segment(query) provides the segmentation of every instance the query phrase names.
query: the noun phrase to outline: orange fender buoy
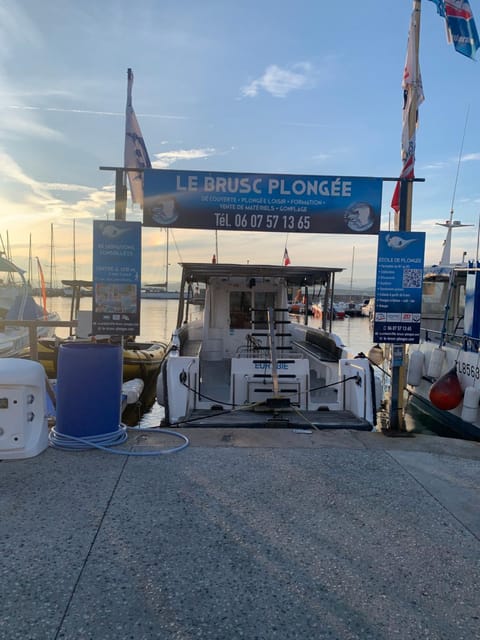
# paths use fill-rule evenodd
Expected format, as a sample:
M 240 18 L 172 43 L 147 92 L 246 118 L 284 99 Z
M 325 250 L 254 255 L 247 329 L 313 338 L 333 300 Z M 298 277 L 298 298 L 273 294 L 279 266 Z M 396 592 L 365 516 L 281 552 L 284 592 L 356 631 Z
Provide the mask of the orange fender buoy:
M 463 397 L 463 392 L 456 372 L 456 368 L 454 367 L 442 376 L 434 383 L 430 389 L 429 396 L 430 400 L 435 407 L 444 410 L 449 410 L 453 409 L 459 405 Z

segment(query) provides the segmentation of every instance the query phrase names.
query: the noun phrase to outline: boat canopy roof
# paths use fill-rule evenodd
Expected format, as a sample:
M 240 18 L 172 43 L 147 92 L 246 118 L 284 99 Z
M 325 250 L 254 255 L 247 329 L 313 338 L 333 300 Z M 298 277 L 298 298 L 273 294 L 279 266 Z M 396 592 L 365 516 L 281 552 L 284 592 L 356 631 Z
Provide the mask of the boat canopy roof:
M 266 278 L 285 278 L 289 286 L 311 286 L 328 282 L 333 274 L 344 271 L 344 268 L 338 268 L 303 266 L 289 266 L 228 263 L 179 263 L 183 267 L 182 282 L 199 282 L 208 283 L 211 278 L 225 277 Z
M 22 274 L 26 271 L 22 269 L 7 259 L 2 256 L 0 256 L 0 271 L 2 272 L 17 273 Z

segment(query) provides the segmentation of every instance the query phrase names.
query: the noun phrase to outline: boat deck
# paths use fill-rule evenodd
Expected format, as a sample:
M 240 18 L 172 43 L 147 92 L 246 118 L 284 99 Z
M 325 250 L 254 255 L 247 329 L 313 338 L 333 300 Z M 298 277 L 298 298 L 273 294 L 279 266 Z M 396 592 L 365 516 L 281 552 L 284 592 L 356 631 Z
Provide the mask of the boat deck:
M 233 428 L 279 428 L 325 430 L 330 429 L 349 429 L 359 431 L 371 431 L 372 428 L 368 421 L 358 418 L 348 411 L 321 411 L 299 411 L 291 408 L 277 411 L 269 410 L 247 410 L 243 409 L 233 410 L 229 409 L 213 411 L 205 410 L 195 410 L 187 421 L 181 422 L 181 426 L 210 428 L 215 427 L 224 427 L 226 423 Z

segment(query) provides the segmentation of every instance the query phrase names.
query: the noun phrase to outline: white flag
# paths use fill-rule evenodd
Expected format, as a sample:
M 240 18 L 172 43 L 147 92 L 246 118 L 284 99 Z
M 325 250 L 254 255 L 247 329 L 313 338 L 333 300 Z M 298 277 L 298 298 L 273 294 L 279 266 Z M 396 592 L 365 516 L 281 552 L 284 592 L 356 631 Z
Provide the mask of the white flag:
M 424 100 L 423 87 L 416 46 L 415 29 L 416 31 L 416 19 L 415 12 L 412 12 L 411 21 L 408 39 L 407 52 L 402 85 L 404 92 L 404 105 L 402 117 L 402 156 L 404 161 L 408 153 L 413 132 L 409 132 L 409 116 L 412 108 L 418 109 Z M 416 117 L 416 123 L 418 126 L 418 111 Z
M 145 144 L 132 104 L 133 71 L 128 68 L 128 83 L 127 94 L 126 117 L 126 127 L 124 157 L 124 168 L 151 168 L 151 164 Z M 129 182 L 132 202 L 143 206 L 143 171 L 137 172 L 127 171 Z

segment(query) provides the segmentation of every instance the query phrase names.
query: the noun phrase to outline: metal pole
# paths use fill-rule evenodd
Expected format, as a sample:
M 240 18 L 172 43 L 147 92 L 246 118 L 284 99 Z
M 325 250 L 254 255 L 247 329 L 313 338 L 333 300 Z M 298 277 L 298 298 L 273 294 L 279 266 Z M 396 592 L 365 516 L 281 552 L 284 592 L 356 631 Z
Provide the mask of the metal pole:
M 392 344 L 392 358 L 391 397 L 389 417 L 389 431 L 395 433 L 406 433 L 404 414 L 404 391 L 406 378 L 405 365 L 405 344 Z M 411 231 L 413 191 L 413 181 L 409 179 L 400 179 L 400 207 L 397 231 Z M 413 4 L 414 20 L 414 32 L 409 35 L 415 37 L 415 48 L 416 58 L 414 62 L 416 69 L 415 79 L 419 80 L 419 40 L 420 30 L 421 0 L 414 0 Z M 409 89 L 412 93 L 412 102 L 408 116 L 408 134 L 410 142 L 414 136 L 417 123 L 417 87 L 413 86 Z

